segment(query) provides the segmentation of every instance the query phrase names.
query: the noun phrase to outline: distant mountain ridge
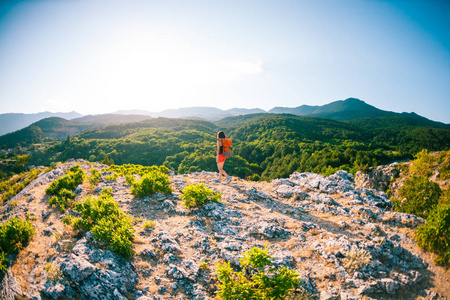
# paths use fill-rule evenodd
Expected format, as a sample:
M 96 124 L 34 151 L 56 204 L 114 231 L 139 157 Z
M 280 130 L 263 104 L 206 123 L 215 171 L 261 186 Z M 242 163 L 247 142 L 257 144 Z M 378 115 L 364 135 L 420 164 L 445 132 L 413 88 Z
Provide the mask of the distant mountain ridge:
M 73 121 L 71 125 L 91 125 L 104 126 L 114 124 L 119 124 L 137 122 L 157 117 L 169 118 L 202 119 L 213 122 L 232 117 L 259 114 L 290 114 L 294 115 L 330 119 L 338 121 L 355 122 L 366 119 L 370 119 L 369 123 L 374 124 L 378 122 L 375 118 L 384 118 L 382 122 L 387 125 L 385 118 L 394 118 L 396 122 L 401 122 L 403 126 L 409 123 L 414 125 L 429 126 L 439 128 L 449 128 L 450 124 L 432 121 L 415 113 L 399 113 L 381 110 L 358 99 L 354 98 L 347 98 L 349 99 L 336 101 L 320 106 L 314 106 L 304 105 L 292 108 L 288 107 L 275 107 L 268 111 L 258 108 L 249 109 L 243 108 L 236 108 L 224 110 L 213 107 L 190 107 L 175 109 L 169 109 L 159 112 L 151 112 L 144 110 L 123 110 L 110 114 L 90 115 L 84 116 L 76 112 L 66 113 L 51 113 L 47 112 L 36 114 L 0 114 L 0 136 L 5 134 L 25 127 L 45 118 L 52 117 L 58 117 Z M 78 131 L 70 131 L 74 133 Z
M 269 113 L 285 113 L 303 116 L 317 117 L 331 119 L 341 121 L 386 116 L 390 116 L 398 113 L 381 110 L 358 99 L 354 98 L 347 98 L 349 99 L 336 101 L 322 106 L 313 106 L 303 105 L 295 108 L 281 107 L 276 107 L 270 110 Z
M 74 111 L 66 113 L 60 113 L 62 112 L 54 113 L 47 111 L 33 114 L 13 113 L 0 114 L 0 136 L 9 133 L 26 127 L 40 120 L 51 117 L 60 117 L 69 120 L 84 116 Z
M 266 111 L 259 108 L 248 109 L 242 108 L 234 108 L 226 110 L 219 109 L 214 107 L 185 107 L 187 108 L 170 109 L 164 110 L 160 112 L 151 112 L 143 110 L 122 110 L 113 113 L 122 115 L 133 114 L 145 115 L 153 117 L 180 118 L 197 118 L 204 119 L 210 121 L 216 121 L 226 117 L 249 114 L 260 113 L 267 113 Z

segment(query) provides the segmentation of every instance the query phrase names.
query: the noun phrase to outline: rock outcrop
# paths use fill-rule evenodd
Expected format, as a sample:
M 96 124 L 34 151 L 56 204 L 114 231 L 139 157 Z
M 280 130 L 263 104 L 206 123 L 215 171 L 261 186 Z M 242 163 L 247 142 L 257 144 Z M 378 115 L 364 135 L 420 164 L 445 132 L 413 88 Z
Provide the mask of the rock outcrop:
M 381 188 L 395 176 L 394 166 L 373 170 L 368 179 L 359 173 L 354 181 L 352 174 L 340 170 L 329 177 L 310 173 L 294 173 L 288 178 L 274 180 L 270 182 L 249 182 L 236 178 L 228 185 L 213 182 L 218 173 L 206 172 L 170 176 L 174 192 L 168 195 L 156 194 L 150 197 L 136 198 L 130 194 L 130 187 L 121 176 L 115 181 L 106 180 L 104 175 L 96 187 L 79 186 L 77 199 L 96 193 L 106 187 L 112 188 L 112 196 L 118 202 L 121 209 L 135 218 L 134 255 L 128 261 L 96 242 L 91 233 L 76 232 L 62 224 L 62 214 L 48 205 L 48 198 L 44 192 L 49 183 L 59 177 L 75 162 L 88 172 L 92 166 L 101 171 L 102 166 L 79 161 L 73 161 L 59 166 L 53 171 L 43 174 L 15 199 L 20 203 L 4 216 L 31 214 L 35 219 L 36 235 L 26 249 L 13 261 L 14 265 L 3 278 L 1 294 L 4 299 L 22 298 L 27 299 L 214 299 L 218 282 L 214 272 L 218 262 L 228 261 L 236 268 L 240 267 L 242 252 L 254 247 L 268 246 L 275 267 L 287 266 L 298 271 L 303 282 L 295 292 L 309 299 L 408 299 L 421 293 L 427 299 L 439 299 L 443 290 L 435 291 L 429 280 L 433 275 L 422 253 L 411 238 L 413 230 L 425 221 L 415 216 L 391 211 L 392 203 Z M 201 183 L 222 194 L 221 202 L 209 203 L 197 209 L 188 210 L 182 205 L 180 194 L 185 185 Z M 152 228 L 145 228 L 144 223 L 147 219 L 156 222 Z
M 355 181 L 357 188 L 364 188 L 382 191 L 386 191 L 392 181 L 400 175 L 399 165 L 395 163 L 386 166 L 384 165 L 370 168 L 369 173 L 364 173 L 360 171 L 356 172 Z

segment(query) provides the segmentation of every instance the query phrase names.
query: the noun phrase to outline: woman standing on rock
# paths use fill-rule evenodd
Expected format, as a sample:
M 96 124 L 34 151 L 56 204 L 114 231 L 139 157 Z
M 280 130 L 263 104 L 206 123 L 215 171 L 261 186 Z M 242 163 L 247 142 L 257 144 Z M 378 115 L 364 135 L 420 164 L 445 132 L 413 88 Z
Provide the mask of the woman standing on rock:
M 223 170 L 223 166 L 227 156 L 224 155 L 224 140 L 226 139 L 225 134 L 222 130 L 217 133 L 217 151 L 216 160 L 219 172 L 219 178 L 214 181 L 219 182 L 220 182 L 223 174 L 227 179 L 227 184 L 231 182 L 231 177 Z M 231 151 L 231 149 L 226 149 L 227 151 Z M 230 143 L 231 144 L 231 140 L 228 140 Z M 232 148 L 230 147 L 225 147 L 228 148 Z

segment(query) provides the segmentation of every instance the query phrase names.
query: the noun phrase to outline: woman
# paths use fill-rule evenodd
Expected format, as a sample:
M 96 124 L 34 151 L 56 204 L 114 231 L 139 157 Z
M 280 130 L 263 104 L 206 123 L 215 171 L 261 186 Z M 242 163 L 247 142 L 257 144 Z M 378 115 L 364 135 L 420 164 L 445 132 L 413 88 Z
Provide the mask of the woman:
M 223 175 L 227 178 L 227 184 L 229 184 L 231 180 L 231 176 L 230 176 L 223 170 L 223 166 L 226 159 L 226 156 L 222 154 L 223 150 L 223 139 L 225 139 L 225 134 L 222 130 L 217 133 L 217 151 L 216 160 L 219 172 L 219 179 L 217 180 L 216 178 L 215 182 L 220 182 L 222 178 L 222 174 Z

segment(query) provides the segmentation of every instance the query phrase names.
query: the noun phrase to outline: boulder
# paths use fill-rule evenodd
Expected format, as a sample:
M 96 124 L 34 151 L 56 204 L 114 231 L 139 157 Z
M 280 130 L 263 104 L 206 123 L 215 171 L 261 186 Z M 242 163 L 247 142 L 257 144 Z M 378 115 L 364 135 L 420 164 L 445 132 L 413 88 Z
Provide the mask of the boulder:
M 133 290 L 138 280 L 138 276 L 132 265 L 123 258 L 108 250 L 99 249 L 90 244 L 90 238 L 81 238 L 74 246 L 72 254 L 59 257 L 53 263 L 59 266 L 66 279 L 76 287 L 78 291 L 83 297 L 91 299 L 126 299 L 125 295 Z M 68 296 L 72 292 L 67 286 L 51 285 L 51 284 L 42 291 L 50 296 L 59 294 Z
M 398 169 L 397 164 L 393 164 L 386 166 L 384 165 L 370 168 L 368 173 L 364 173 L 359 170 L 356 174 L 355 181 L 357 188 L 364 188 L 383 191 L 387 190 L 392 180 L 396 178 L 400 174 L 400 170 Z

